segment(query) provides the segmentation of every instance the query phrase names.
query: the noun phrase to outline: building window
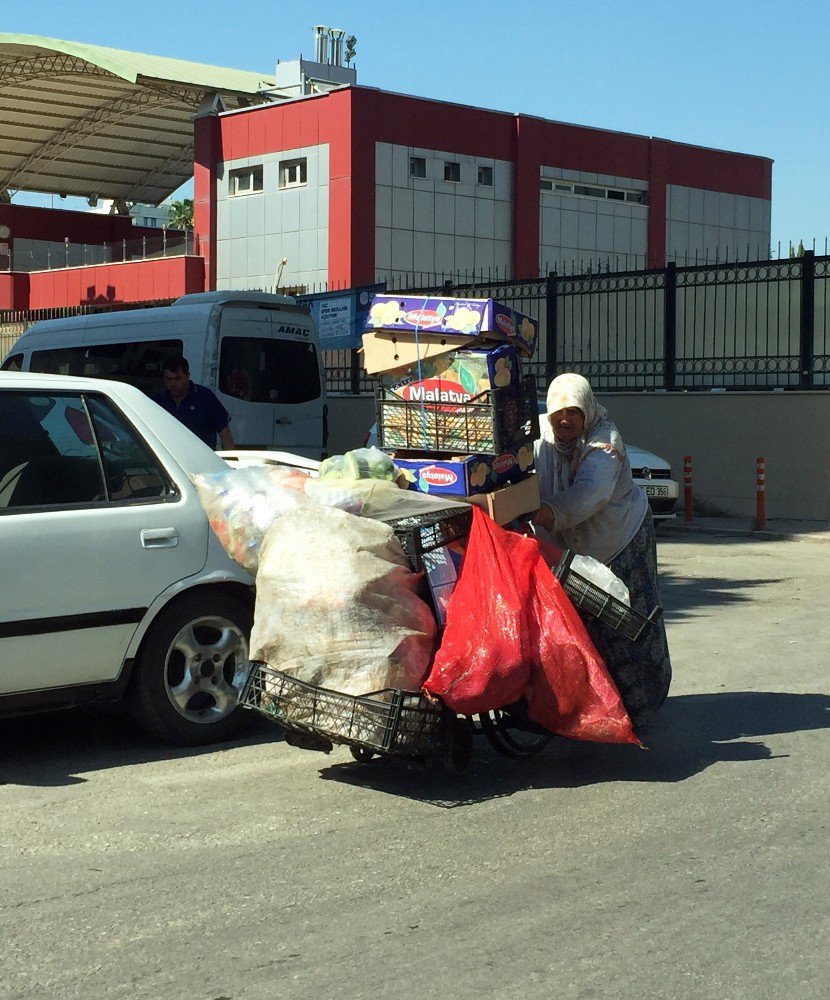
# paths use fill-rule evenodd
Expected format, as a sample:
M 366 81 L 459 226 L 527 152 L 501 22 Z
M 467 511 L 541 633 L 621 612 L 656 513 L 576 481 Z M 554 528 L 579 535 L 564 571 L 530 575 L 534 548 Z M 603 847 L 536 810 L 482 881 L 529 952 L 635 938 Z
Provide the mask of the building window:
M 583 196 L 597 198 L 606 198 L 606 190 L 602 188 L 591 187 L 583 185 L 576 184 L 573 189 L 574 193 Z
M 573 194 L 583 198 L 622 201 L 644 205 L 647 205 L 647 191 L 635 191 L 564 182 L 547 178 L 540 178 L 540 191 Z
M 444 166 L 444 181 L 460 182 L 461 178 L 460 163 L 451 161 L 445 161 Z
M 303 186 L 307 184 L 307 161 L 305 157 L 300 159 L 281 161 L 279 169 L 279 184 L 280 188 L 289 188 Z
M 493 168 L 488 166 L 478 166 L 478 184 L 484 186 L 493 186 Z
M 256 166 L 248 167 L 231 170 L 229 174 L 229 196 L 246 195 L 263 191 L 263 168 L 261 164 Z
M 422 178 L 426 178 L 426 160 L 424 157 L 412 156 L 409 159 L 409 173 L 411 177 Z

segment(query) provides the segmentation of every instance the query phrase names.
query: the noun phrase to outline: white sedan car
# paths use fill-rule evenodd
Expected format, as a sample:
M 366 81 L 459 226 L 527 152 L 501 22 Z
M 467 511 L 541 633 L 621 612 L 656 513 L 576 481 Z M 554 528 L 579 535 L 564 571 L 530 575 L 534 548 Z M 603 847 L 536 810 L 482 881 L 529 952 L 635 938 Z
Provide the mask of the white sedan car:
M 678 483 L 673 479 L 670 463 L 654 454 L 627 443 L 626 448 L 632 470 L 634 480 L 646 493 L 654 520 L 664 520 L 674 518 L 679 492 Z M 373 424 L 366 436 L 364 444 L 368 447 L 378 444 L 377 425 Z M 540 416 L 546 412 L 546 404 L 540 400 L 539 407 Z
M 228 470 L 221 458 L 137 388 L 105 380 L 6 372 L 0 373 L 0 549 L 4 563 L 0 579 L 0 715 L 56 707 L 97 699 L 126 698 L 138 719 L 153 735 L 176 744 L 191 745 L 219 741 L 235 733 L 247 715 L 236 704 L 248 670 L 248 637 L 252 622 L 253 580 L 227 556 L 210 528 L 190 475 Z

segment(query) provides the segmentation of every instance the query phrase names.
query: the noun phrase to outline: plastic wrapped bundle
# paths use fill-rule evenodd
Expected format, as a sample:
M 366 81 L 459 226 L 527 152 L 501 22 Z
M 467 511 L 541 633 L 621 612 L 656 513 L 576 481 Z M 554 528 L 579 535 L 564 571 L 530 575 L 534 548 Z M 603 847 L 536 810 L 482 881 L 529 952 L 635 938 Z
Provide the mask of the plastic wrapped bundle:
M 318 479 L 298 470 L 272 466 L 230 467 L 221 473 L 196 475 L 192 477 L 213 530 L 230 556 L 253 574 L 257 572 L 260 550 L 266 531 L 289 510 L 306 509 L 306 527 L 316 516 L 313 508 L 332 507 L 363 517 L 390 520 L 414 516 L 436 509 L 461 505 L 399 489 L 394 482 L 383 479 Z
M 368 479 L 385 480 L 394 482 L 401 473 L 388 455 L 376 447 L 351 450 L 343 455 L 332 456 L 320 463 L 319 478 L 324 480 L 335 479 L 355 480 Z
M 297 470 L 270 466 L 251 466 L 239 468 L 229 468 L 221 473 L 193 475 L 193 480 L 212 529 L 230 556 L 252 574 L 256 574 L 261 543 L 267 529 L 286 512 L 305 502 L 305 486 L 310 476 Z
M 412 573 L 394 531 L 386 524 L 331 508 L 321 508 L 311 518 L 303 508 L 288 512 L 272 524 L 263 543 L 258 576 L 255 620 L 250 642 L 251 658 L 308 683 L 353 695 L 366 694 L 387 688 L 417 691 L 429 668 L 437 629 L 431 609 L 415 593 L 419 577 Z

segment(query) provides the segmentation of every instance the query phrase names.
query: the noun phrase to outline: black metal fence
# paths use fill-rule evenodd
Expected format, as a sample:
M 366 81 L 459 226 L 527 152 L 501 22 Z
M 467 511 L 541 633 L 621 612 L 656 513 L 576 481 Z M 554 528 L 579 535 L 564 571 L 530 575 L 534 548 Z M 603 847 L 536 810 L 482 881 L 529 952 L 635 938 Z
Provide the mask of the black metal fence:
M 524 367 L 543 384 L 560 371 L 580 371 L 601 391 L 658 391 L 808 389 L 830 387 L 830 258 L 807 251 L 798 258 L 679 267 L 672 263 L 661 269 L 560 276 L 554 274 L 524 281 L 485 281 L 400 287 L 401 293 L 496 298 L 538 321 L 540 336 L 536 356 Z M 361 369 L 358 351 L 327 352 L 330 390 L 357 394 L 371 391 L 376 383 Z
M 450 280 L 400 281 L 400 287 L 387 289 L 411 295 L 439 295 L 498 299 L 539 322 L 539 347 L 525 368 L 543 384 L 560 371 L 581 371 L 601 391 L 659 391 L 807 389 L 830 387 L 830 255 L 816 256 L 808 250 L 800 258 L 681 267 L 671 263 L 662 269 L 560 276 L 554 273 L 529 280 Z M 373 392 L 376 382 L 363 370 L 358 350 L 325 351 L 328 391 L 358 395 Z M 11 345 L 11 340 L 33 321 L 48 317 L 43 313 L 0 313 L 0 357 Z M 98 305 L 47 311 L 52 316 L 99 310 Z
M 555 279 L 552 300 L 555 316 L 549 322 L 548 350 L 555 370 L 579 370 L 600 390 L 810 389 L 830 385 L 828 322 L 828 283 L 830 279 L 830 257 L 815 257 L 810 250 L 799 258 L 692 267 L 668 266 L 657 270 Z

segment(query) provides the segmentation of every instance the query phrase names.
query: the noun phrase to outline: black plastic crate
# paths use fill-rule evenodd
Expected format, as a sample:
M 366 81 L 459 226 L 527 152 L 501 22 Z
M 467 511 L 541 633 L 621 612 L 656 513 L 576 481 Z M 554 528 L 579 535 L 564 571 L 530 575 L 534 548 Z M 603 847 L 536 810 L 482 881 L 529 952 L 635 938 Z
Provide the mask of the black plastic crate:
M 240 697 L 240 704 L 261 714 L 292 731 L 308 735 L 309 740 L 290 740 L 307 748 L 329 752 L 334 744 L 343 744 L 387 754 L 416 755 L 434 755 L 443 753 L 451 736 L 452 714 L 415 693 L 388 689 L 361 696 L 353 696 L 307 683 L 280 672 L 261 662 L 254 662 Z
M 492 389 L 474 396 L 466 402 L 412 401 L 383 386 L 376 391 L 377 427 L 380 447 L 387 450 L 468 454 L 497 455 L 518 450 L 522 446 L 532 442 L 540 435 L 535 376 L 529 375 L 522 378 L 518 386 Z
M 450 508 L 406 518 L 397 519 L 389 522 L 397 537 L 414 570 L 420 572 L 423 568 L 422 555 L 451 542 L 468 537 L 472 525 L 473 507 L 466 505 L 462 508 Z
M 566 550 L 554 572 L 570 600 L 578 609 L 595 618 L 608 627 L 622 633 L 637 644 L 642 643 L 662 615 L 662 607 L 656 606 L 648 616 L 643 616 L 583 577 L 571 568 L 571 562 L 575 554 L 570 550 Z

